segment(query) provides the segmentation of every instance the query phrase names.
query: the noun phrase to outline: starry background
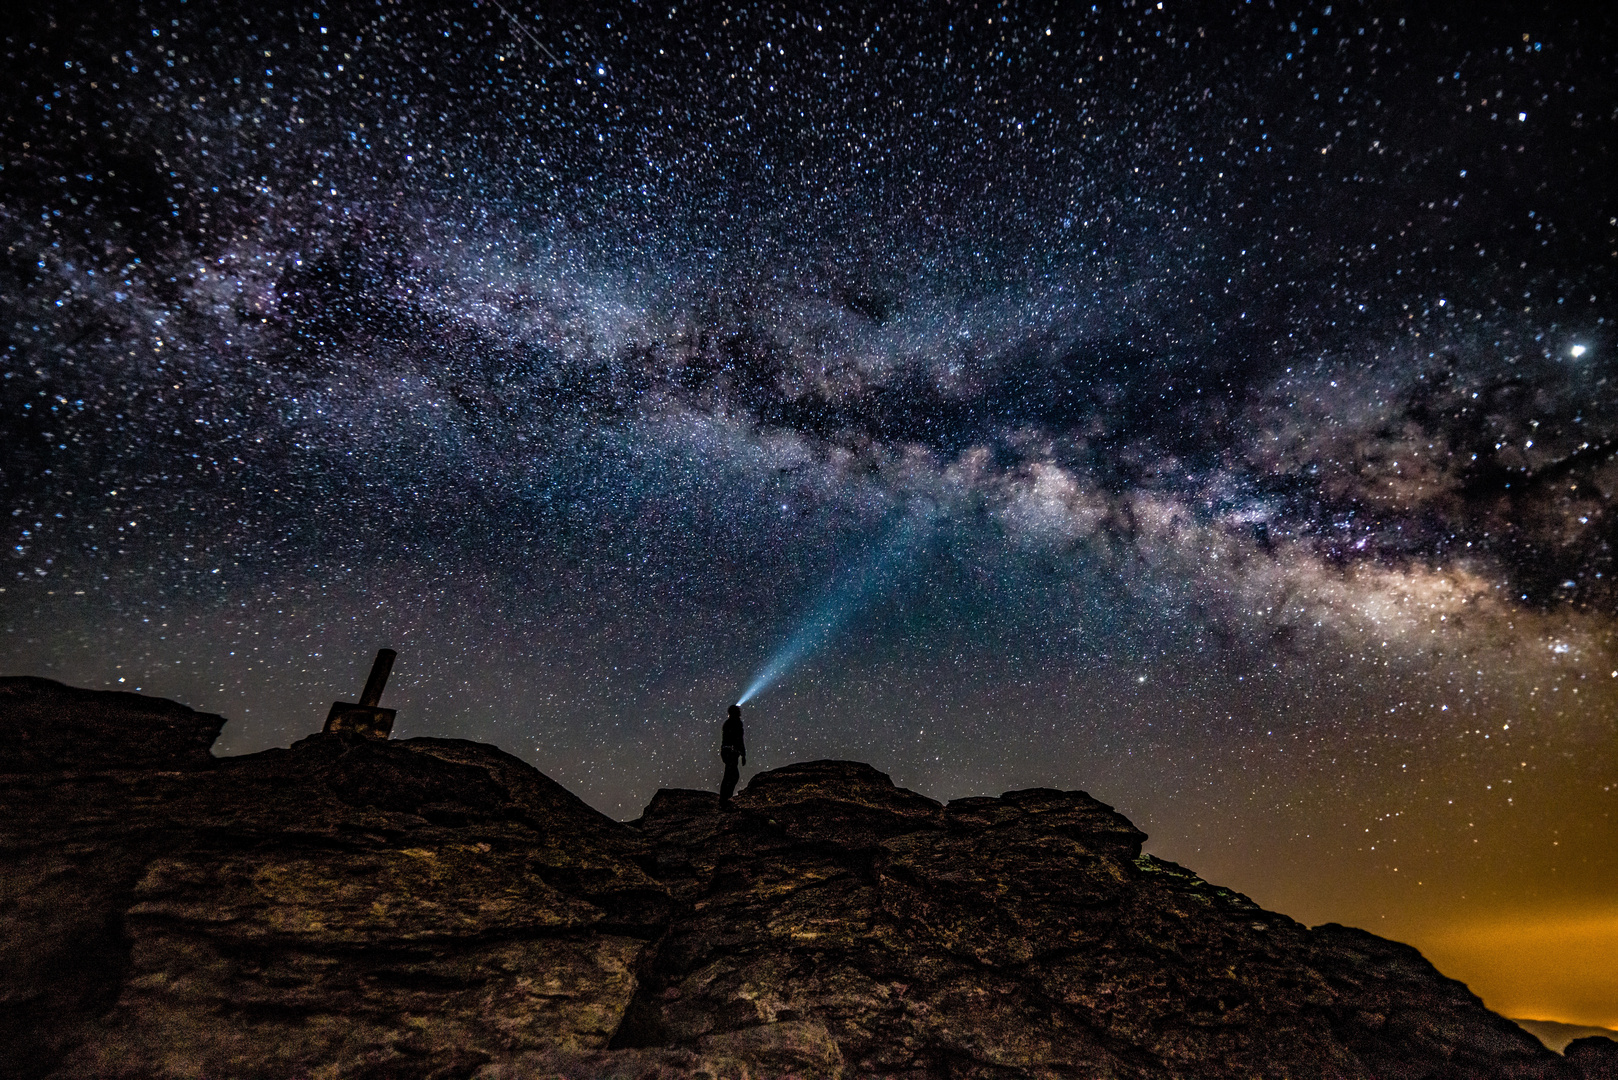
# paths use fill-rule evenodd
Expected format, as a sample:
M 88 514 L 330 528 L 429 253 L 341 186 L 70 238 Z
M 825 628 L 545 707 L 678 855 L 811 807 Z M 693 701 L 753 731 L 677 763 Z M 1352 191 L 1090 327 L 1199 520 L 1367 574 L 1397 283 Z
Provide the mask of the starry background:
M 0 669 L 165 696 L 230 717 L 219 753 L 283 745 L 318 727 L 331 700 L 356 696 L 375 647 L 396 647 L 397 732 L 485 739 L 521 755 L 614 817 L 633 818 L 658 786 L 715 786 L 722 710 L 796 634 L 803 656 L 747 707 L 751 771 L 819 757 L 861 758 L 939 799 L 1037 785 L 1086 788 L 1152 833 L 1149 849 L 1307 922 L 1344 921 L 1411 942 L 1506 1014 L 1618 1027 L 1618 662 L 1614 492 L 1618 487 L 1614 16 L 1574 18 L 1569 5 L 1410 11 L 1379 3 L 1234 2 L 776 6 L 631 2 L 576 9 L 511 0 L 412 5 L 49 4 L 6 25 L 0 175 L 0 385 Z

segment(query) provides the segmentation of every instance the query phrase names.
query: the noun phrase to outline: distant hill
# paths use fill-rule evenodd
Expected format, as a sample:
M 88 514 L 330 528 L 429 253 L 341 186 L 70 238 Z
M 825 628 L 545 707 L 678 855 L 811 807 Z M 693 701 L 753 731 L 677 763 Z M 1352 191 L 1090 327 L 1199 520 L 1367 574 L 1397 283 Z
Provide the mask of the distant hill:
M 1515 1022 L 1538 1038 L 1549 1048 L 1558 1052 L 1563 1051 L 1569 1043 L 1577 1039 L 1591 1037 L 1604 1037 L 1618 1042 L 1618 1030 L 1599 1027 L 1574 1025 L 1551 1021 L 1515 1019 Z
M 758 774 L 726 813 L 711 792 L 661 790 L 636 823 L 615 823 L 512 755 L 470 741 L 314 735 L 289 748 L 218 760 L 204 752 L 225 721 L 138 695 L 81 691 L 38 679 L 2 679 L 0 692 L 0 1077 L 460 1078 L 601 1077 L 977 1078 L 1088 1077 L 1176 1080 L 1265 1077 L 1579 1080 L 1604 1074 L 1553 1053 L 1406 946 L 1338 925 L 1308 928 L 1142 851 L 1143 833 L 1083 791 L 1031 790 L 941 804 L 898 787 L 870 765 L 821 760 Z

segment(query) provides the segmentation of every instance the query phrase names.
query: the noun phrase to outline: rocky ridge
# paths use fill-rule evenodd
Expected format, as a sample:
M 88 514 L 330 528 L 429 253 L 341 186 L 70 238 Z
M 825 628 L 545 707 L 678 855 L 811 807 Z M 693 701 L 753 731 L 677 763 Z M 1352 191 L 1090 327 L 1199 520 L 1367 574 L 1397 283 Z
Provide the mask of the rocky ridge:
M 1086 793 L 1036 790 L 937 804 L 857 762 L 811 762 L 757 775 L 726 813 L 710 792 L 661 790 L 637 822 L 614 823 L 520 760 L 489 746 L 447 739 L 376 741 L 326 735 L 245 757 L 215 760 L 206 752 L 224 720 L 137 695 L 80 691 L 39 679 L 0 679 L 0 971 L 0 1077 L 666 1078 L 855 1077 L 930 1078 L 1566 1078 L 1608 1075 L 1600 1047 L 1583 1063 L 1553 1054 L 1405 946 L 1340 926 L 1307 928 L 1141 851 L 1144 834 Z

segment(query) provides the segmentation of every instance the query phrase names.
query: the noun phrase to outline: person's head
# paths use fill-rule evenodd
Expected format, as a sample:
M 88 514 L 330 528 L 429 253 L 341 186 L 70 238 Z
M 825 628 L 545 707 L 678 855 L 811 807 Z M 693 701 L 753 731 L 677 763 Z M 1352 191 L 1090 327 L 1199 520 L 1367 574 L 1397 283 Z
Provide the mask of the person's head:
M 740 708 L 739 704 L 733 704 L 729 706 L 728 713 L 730 719 L 740 719 Z

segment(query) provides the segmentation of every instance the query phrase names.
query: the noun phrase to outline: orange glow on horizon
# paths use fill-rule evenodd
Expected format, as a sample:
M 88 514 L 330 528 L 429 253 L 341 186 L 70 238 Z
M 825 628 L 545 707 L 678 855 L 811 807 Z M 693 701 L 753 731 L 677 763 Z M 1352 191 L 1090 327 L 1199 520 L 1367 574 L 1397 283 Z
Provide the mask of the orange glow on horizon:
M 1499 915 L 1411 934 L 1408 939 L 1446 975 L 1466 983 L 1492 1010 L 1511 1017 L 1618 1029 L 1618 907 L 1593 910 L 1558 910 Z

